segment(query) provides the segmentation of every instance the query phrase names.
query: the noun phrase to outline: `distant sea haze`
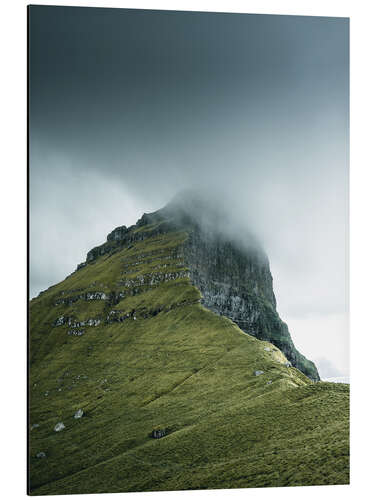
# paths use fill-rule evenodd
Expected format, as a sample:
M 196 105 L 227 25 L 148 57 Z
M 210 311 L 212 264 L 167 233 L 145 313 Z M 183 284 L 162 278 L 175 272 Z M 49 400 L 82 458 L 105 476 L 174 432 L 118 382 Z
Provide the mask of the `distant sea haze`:
M 342 383 L 349 384 L 350 382 L 350 377 L 348 376 L 342 376 L 338 377 L 332 377 L 324 379 L 324 381 L 338 383 Z

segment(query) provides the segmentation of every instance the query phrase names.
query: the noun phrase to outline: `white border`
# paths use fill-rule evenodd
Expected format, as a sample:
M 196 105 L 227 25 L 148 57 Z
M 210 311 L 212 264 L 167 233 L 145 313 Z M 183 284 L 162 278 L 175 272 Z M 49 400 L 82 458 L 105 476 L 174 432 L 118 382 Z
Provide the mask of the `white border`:
M 374 410 L 373 396 L 374 360 L 374 261 L 375 257 L 374 238 L 374 123 L 374 41 L 373 30 L 374 14 L 373 1 L 349 1 L 267 1 L 161 1 L 45 1 L 41 0 L 34 3 L 45 5 L 69 5 L 260 13 L 351 17 L 351 293 L 352 415 L 352 473 L 350 486 L 231 490 L 188 492 L 124 494 L 127 499 L 149 498 L 153 500 L 185 498 L 249 498 L 259 499 L 284 498 L 330 498 L 351 499 L 356 495 L 367 498 L 373 490 Z M 5 499 L 25 498 L 26 472 L 25 452 L 26 442 L 26 382 L 25 302 L 26 244 L 25 224 L 26 218 L 26 127 L 25 123 L 26 103 L 26 1 L 9 0 L 0 4 L 1 72 L 0 86 L 1 112 L 1 213 L 1 263 L 2 279 L 0 288 L 1 300 L 1 320 L 2 356 L 0 365 L 2 386 L 1 439 L 2 476 L 1 493 Z M 97 495 L 79 495 L 80 499 L 92 498 L 109 499 L 114 497 L 107 494 Z

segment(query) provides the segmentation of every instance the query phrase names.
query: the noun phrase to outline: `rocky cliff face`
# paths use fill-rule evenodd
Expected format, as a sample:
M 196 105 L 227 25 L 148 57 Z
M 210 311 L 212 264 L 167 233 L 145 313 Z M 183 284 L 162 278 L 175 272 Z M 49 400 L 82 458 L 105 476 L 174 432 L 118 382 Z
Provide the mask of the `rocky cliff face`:
M 295 347 L 291 338 L 287 325 L 281 321 L 276 309 L 276 300 L 273 292 L 272 277 L 266 257 L 258 253 L 249 254 L 238 248 L 234 244 L 219 237 L 215 238 L 208 238 L 200 229 L 191 232 L 184 248 L 184 253 L 187 265 L 190 270 L 190 277 L 192 282 L 201 292 L 203 297 L 202 304 L 209 309 L 232 320 L 245 332 L 256 337 L 261 340 L 267 340 L 277 346 L 286 356 L 292 365 L 296 367 L 314 381 L 319 381 L 319 375 L 314 363 L 306 359 Z
M 186 274 L 202 294 L 202 304 L 207 308 L 234 321 L 243 331 L 261 340 L 266 340 L 277 346 L 285 355 L 291 364 L 307 375 L 312 381 L 319 381 L 319 375 L 314 363 L 308 360 L 295 348 L 287 326 L 280 318 L 276 309 L 276 301 L 273 290 L 272 277 L 267 256 L 254 239 L 250 237 L 241 241 L 230 235 L 228 228 L 223 230 L 226 223 L 225 216 L 200 199 L 189 198 L 176 199 L 164 208 L 151 214 L 144 214 L 137 224 L 128 228 L 124 226 L 115 229 L 108 235 L 106 243 L 88 252 L 86 262 L 78 265 L 77 270 L 91 263 L 104 254 L 116 252 L 125 246 L 131 247 L 134 242 L 170 232 L 184 231 L 188 235 L 177 251 L 188 270 Z

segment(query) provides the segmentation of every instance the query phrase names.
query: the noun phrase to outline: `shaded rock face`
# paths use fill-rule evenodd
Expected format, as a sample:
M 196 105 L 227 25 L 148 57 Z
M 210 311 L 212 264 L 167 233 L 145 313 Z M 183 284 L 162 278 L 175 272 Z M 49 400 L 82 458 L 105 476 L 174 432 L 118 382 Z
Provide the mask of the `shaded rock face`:
M 276 309 L 276 301 L 273 291 L 273 282 L 267 257 L 258 247 L 246 250 L 220 236 L 213 236 L 196 227 L 190 233 L 184 247 L 184 255 L 192 283 L 201 291 L 203 297 L 202 304 L 214 312 L 229 318 L 237 324 L 243 331 L 256 337 L 261 340 L 269 341 L 278 347 L 285 355 L 291 364 L 307 375 L 311 379 L 317 382 L 320 378 L 315 365 L 298 352 L 293 343 L 287 326 L 280 318 Z
M 107 241 L 119 241 L 123 239 L 126 235 L 128 231 L 128 228 L 125 226 L 122 226 L 115 228 L 112 232 L 108 234 L 107 239 Z
M 189 268 L 192 281 L 200 290 L 204 298 L 203 304 L 215 312 L 227 316 L 240 326 L 248 330 L 255 325 L 259 315 L 259 308 L 249 298 L 263 298 L 272 308 L 276 308 L 276 300 L 273 292 L 272 279 L 267 258 L 256 250 L 247 254 L 236 247 L 221 237 L 206 236 L 199 228 L 191 233 L 184 247 L 184 254 L 186 262 Z
M 181 277 L 189 277 L 191 281 L 201 292 L 203 305 L 214 312 L 229 318 L 237 324 L 244 332 L 274 344 L 283 352 L 291 364 L 307 375 L 313 381 L 321 380 L 314 364 L 297 351 L 293 343 L 287 326 L 280 318 L 276 309 L 276 301 L 273 289 L 273 282 L 268 259 L 264 251 L 251 235 L 245 235 L 235 228 L 231 227 L 227 219 L 210 205 L 206 206 L 203 200 L 185 199 L 180 202 L 177 198 L 164 208 L 153 213 L 143 215 L 134 226 L 127 228 L 123 226 L 115 229 L 108 235 L 106 243 L 89 251 L 84 265 L 88 265 L 105 253 L 112 253 L 125 246 L 130 248 L 133 243 L 161 234 L 175 231 L 187 233 L 187 238 L 178 250 L 188 271 L 181 271 Z M 146 227 L 147 231 L 138 231 Z

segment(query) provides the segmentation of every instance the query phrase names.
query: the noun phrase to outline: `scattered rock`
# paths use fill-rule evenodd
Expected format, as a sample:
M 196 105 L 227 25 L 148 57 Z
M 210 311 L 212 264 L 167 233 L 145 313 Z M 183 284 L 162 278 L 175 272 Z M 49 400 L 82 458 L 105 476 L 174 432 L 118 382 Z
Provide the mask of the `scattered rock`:
M 67 319 L 63 316 L 61 316 L 57 318 L 54 323 L 55 326 L 60 326 L 64 324 L 66 320 Z
M 256 370 L 255 372 L 254 370 L 254 375 L 257 376 L 258 376 L 264 373 L 264 371 L 260 370 Z
M 32 424 L 31 426 L 31 430 L 35 429 L 36 428 L 40 427 L 40 424 Z
M 44 395 L 47 396 L 49 395 L 49 391 L 46 391 Z
M 36 458 L 40 459 L 42 458 L 46 458 L 46 456 L 45 452 L 39 452 L 36 454 Z
M 87 292 L 82 294 L 61 298 L 55 301 L 55 306 L 62 304 L 70 305 L 80 300 L 107 300 L 109 296 L 103 292 Z M 69 318 L 62 316 L 55 321 L 55 326 L 59 326 L 69 322 L 69 319 Z M 70 321 L 72 321 L 72 318 L 70 318 Z
M 65 428 L 65 424 L 64 426 L 63 422 L 60 422 L 56 424 L 54 428 L 54 431 L 58 432 L 64 429 Z
M 166 430 L 164 429 L 154 429 L 151 434 L 151 437 L 155 439 L 159 439 L 165 436 L 166 434 Z
M 93 318 L 89 318 L 85 323 L 86 325 L 91 326 L 98 326 L 101 322 L 101 320 L 99 319 Z
M 106 293 L 102 292 L 88 292 L 90 293 L 86 293 L 86 300 L 107 300 L 108 297 L 107 297 Z
M 176 280 L 180 278 L 190 277 L 190 273 L 184 269 L 183 271 L 166 273 L 157 272 L 155 273 L 148 273 L 144 275 L 138 275 L 136 278 L 124 280 L 119 281 L 119 284 L 128 288 L 133 288 L 139 286 L 144 288 L 147 285 L 151 286 L 159 284 L 163 282 L 168 282 L 172 280 Z
M 272 384 L 272 380 L 268 380 L 267 382 L 267 386 L 268 385 Z
M 68 330 L 68 335 L 81 336 L 84 334 L 84 329 L 80 329 L 76 330 L 74 329 L 70 329 L 72 330 Z
M 271 348 L 269 347 L 265 347 L 264 350 L 268 352 L 272 351 L 271 350 Z
M 80 419 L 83 415 L 83 413 L 84 413 L 82 409 L 79 409 L 79 411 L 78 409 L 74 415 L 75 420 L 76 419 Z
M 283 364 L 287 367 L 291 367 L 293 365 L 288 361 Z

